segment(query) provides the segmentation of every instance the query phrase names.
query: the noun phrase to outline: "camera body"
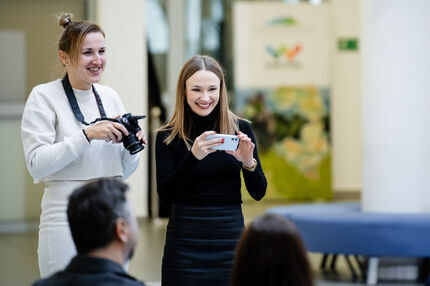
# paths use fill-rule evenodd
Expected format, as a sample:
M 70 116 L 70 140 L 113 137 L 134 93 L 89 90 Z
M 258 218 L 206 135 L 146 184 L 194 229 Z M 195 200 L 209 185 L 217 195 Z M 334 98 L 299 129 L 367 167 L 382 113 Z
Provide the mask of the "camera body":
M 108 120 L 122 124 L 126 128 L 129 133 L 128 137 L 124 135 L 122 141 L 124 146 L 132 155 L 137 153 L 143 150 L 144 148 L 143 144 L 136 138 L 136 133 L 141 130 L 140 126 L 138 124 L 138 120 L 146 117 L 145 115 L 135 116 L 134 117 L 131 113 L 127 113 L 116 119 L 106 119 Z

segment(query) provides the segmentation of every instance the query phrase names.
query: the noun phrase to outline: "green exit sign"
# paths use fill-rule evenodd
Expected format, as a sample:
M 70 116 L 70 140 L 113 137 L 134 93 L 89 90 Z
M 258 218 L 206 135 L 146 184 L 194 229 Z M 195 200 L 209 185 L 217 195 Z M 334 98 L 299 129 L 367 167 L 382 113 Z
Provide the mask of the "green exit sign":
M 356 38 L 340 38 L 338 41 L 338 49 L 341 51 L 357 51 L 358 49 L 358 39 Z

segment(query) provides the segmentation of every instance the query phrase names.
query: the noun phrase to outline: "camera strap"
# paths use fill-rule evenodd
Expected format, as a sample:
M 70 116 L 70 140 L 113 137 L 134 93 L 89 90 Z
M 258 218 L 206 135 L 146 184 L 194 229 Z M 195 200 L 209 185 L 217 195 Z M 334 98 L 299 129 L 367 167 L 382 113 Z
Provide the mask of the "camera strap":
M 73 112 L 75 116 L 78 121 L 85 125 L 91 125 L 101 120 L 106 118 L 106 116 L 103 105 L 101 99 L 94 86 L 93 84 L 92 86 L 92 90 L 95 96 L 101 118 L 97 118 L 97 119 L 90 123 L 86 122 L 77 102 L 77 100 L 72 87 L 69 80 L 67 72 L 66 74 L 62 80 L 62 84 Z

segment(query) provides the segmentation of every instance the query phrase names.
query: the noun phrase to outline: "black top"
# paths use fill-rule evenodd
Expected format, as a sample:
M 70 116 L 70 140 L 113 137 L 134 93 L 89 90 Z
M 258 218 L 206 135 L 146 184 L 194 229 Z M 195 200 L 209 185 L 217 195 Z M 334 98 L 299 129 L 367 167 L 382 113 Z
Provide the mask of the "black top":
M 175 203 L 185 205 L 222 205 L 241 204 L 241 182 L 240 173 L 242 169 L 246 187 L 250 195 L 256 200 L 262 199 L 266 191 L 267 183 L 258 155 L 256 146 L 254 150 L 254 157 L 258 163 L 257 169 L 253 172 L 241 168 L 243 164 L 231 155 L 221 151 L 217 151 L 206 156 L 203 160 L 198 160 L 186 146 L 182 139 L 176 138 L 168 145 L 162 141 L 169 135 L 171 131 L 161 131 L 157 134 L 156 143 L 157 190 L 161 200 L 169 205 Z M 191 137 L 193 141 L 204 132 L 212 130 L 219 132 L 218 128 L 215 124 L 215 120 L 213 111 L 210 115 L 203 117 L 193 114 L 191 125 Z M 243 120 L 239 120 L 239 130 L 244 133 L 256 144 L 255 138 L 249 123 Z
M 85 256 L 75 256 L 68 265 L 65 270 L 58 272 L 47 278 L 45 278 L 35 282 L 32 286 L 54 286 L 58 285 L 77 286 L 95 286 L 99 285 L 108 286 L 118 285 L 127 286 L 142 286 L 146 285 L 126 273 L 123 267 L 113 261 L 107 259 Z

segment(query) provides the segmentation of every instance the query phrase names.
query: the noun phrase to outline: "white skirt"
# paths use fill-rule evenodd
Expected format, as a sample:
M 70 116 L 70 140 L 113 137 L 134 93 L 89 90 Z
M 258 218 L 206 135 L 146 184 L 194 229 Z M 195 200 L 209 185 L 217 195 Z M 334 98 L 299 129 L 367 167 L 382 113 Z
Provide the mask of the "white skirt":
M 41 204 L 42 212 L 40 219 L 38 250 L 38 255 L 39 267 L 41 278 L 47 277 L 56 272 L 64 269 L 76 254 L 76 250 L 69 227 L 66 213 L 69 195 L 77 188 L 89 181 L 50 181 L 45 183 L 45 188 Z

